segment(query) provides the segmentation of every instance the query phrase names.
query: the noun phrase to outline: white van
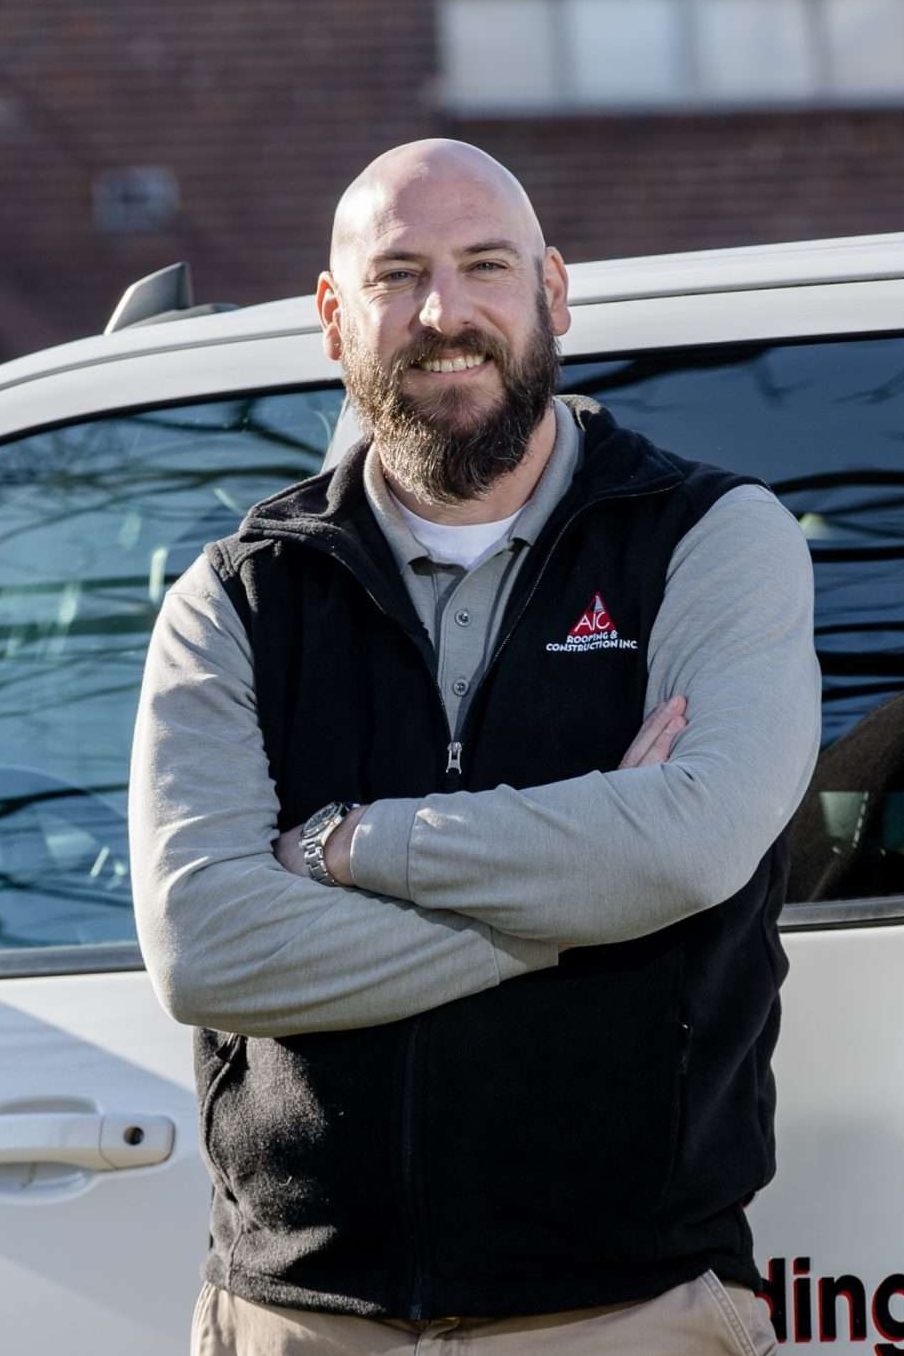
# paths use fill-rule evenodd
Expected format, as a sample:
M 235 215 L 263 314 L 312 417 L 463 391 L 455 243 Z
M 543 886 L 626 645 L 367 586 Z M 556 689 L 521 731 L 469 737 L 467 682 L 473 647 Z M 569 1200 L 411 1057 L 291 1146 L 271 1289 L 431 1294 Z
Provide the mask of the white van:
M 175 1356 L 184 1351 L 206 1238 L 207 1182 L 197 1150 L 190 1035 L 160 1011 L 141 966 L 131 908 L 124 812 L 129 748 L 145 646 L 164 591 L 207 541 L 230 532 L 250 503 L 316 470 L 353 438 L 336 369 L 324 359 L 311 297 L 205 315 L 190 307 L 183 273 L 167 273 L 131 290 L 105 333 L 0 367 L 0 1345 L 5 1356 Z M 824 674 L 825 754 L 795 832 L 793 897 L 782 918 L 792 964 L 777 1062 L 779 1177 L 751 1208 L 759 1260 L 782 1349 L 853 1354 L 904 1350 L 904 656 L 904 234 L 579 265 L 572 269 L 574 324 L 564 341 L 563 389 L 591 394 L 668 449 L 764 477 L 800 519 L 812 546 L 817 586 L 817 641 Z

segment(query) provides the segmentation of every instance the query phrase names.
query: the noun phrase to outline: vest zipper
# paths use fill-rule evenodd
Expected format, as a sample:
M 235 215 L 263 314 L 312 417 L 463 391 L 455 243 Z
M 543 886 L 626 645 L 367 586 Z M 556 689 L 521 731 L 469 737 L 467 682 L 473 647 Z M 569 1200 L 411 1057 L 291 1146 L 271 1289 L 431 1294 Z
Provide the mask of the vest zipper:
M 448 744 L 447 749 L 448 759 L 446 769 L 447 774 L 454 772 L 461 775 L 462 770 L 461 765 L 461 758 L 463 745 L 460 741 L 454 740 Z

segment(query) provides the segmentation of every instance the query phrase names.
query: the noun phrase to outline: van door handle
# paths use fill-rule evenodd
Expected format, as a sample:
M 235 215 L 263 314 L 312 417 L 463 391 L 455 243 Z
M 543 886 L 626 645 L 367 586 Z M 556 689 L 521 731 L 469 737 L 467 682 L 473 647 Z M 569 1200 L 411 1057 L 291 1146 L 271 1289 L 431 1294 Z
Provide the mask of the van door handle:
M 146 1166 L 165 1161 L 171 1154 L 175 1139 L 175 1125 L 165 1116 L 75 1113 L 14 1113 L 0 1115 L 0 1164 L 60 1163 L 93 1171 L 108 1171 Z

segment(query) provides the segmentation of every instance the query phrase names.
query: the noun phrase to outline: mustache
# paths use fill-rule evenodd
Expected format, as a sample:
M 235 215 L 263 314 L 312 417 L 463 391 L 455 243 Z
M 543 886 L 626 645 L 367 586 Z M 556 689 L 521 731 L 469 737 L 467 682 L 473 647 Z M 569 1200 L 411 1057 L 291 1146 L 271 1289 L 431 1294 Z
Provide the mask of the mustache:
M 390 371 L 390 380 L 397 385 L 408 368 L 426 361 L 438 360 L 453 349 L 463 355 L 473 356 L 484 355 L 494 361 L 504 373 L 509 367 L 509 349 L 503 342 L 478 330 L 470 329 L 453 336 L 445 336 L 432 332 L 424 332 L 395 354 Z

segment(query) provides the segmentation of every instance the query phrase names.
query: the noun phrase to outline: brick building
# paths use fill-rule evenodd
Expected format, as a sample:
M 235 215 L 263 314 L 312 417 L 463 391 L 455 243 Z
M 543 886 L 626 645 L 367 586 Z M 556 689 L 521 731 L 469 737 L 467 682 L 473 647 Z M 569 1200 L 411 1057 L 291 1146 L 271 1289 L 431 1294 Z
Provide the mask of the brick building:
M 160 0 L 150 11 L 135 0 L 5 0 L 0 81 L 0 359 L 101 328 L 126 284 L 179 257 L 192 261 L 198 299 L 249 302 L 310 290 L 325 256 L 332 207 L 342 186 L 378 151 L 403 140 L 440 133 L 478 142 L 510 166 L 531 192 L 550 238 L 571 259 L 897 229 L 904 226 L 904 21 L 902 0 L 255 0 Z

